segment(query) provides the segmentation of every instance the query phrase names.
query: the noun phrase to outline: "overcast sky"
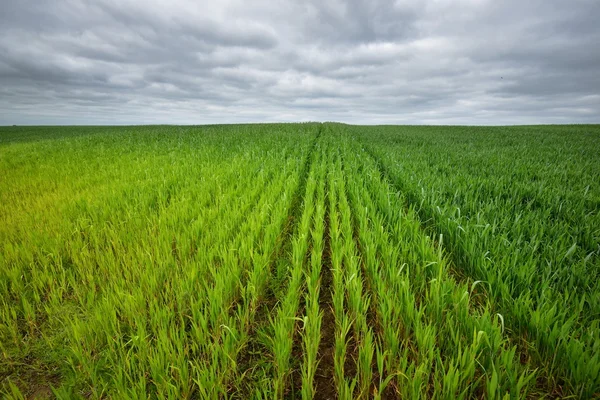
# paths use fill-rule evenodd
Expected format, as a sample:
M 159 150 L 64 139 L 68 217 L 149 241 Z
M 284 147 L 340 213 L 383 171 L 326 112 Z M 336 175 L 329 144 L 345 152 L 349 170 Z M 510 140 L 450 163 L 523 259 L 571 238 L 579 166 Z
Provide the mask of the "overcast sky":
M 573 123 L 600 122 L 600 0 L 367 0 L 363 1 L 311 0 L 227 0 L 223 1 L 163 0 L 0 0 L 0 124 L 130 124 L 179 123 L 188 124 L 280 121 L 334 120 L 351 123 L 482 124 Z

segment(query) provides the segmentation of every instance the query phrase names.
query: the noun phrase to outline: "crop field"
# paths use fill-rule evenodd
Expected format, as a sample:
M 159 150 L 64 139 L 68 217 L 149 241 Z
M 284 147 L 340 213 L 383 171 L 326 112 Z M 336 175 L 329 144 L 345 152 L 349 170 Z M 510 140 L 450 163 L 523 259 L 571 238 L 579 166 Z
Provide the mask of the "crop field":
M 476 399 L 600 398 L 600 125 L 494 127 L 355 126 L 332 123 L 193 126 L 95 127 L 0 127 L 0 395 L 7 398 L 114 399 Z

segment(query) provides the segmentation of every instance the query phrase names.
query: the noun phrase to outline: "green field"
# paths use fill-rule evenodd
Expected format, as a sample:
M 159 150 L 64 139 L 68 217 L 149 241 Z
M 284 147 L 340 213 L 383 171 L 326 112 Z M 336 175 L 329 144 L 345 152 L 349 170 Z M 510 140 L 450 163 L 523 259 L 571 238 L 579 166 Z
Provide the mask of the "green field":
M 330 123 L 117 127 L 0 127 L 0 394 L 8 398 L 175 399 L 252 398 L 435 399 L 600 398 L 600 125 L 497 127 L 355 126 Z

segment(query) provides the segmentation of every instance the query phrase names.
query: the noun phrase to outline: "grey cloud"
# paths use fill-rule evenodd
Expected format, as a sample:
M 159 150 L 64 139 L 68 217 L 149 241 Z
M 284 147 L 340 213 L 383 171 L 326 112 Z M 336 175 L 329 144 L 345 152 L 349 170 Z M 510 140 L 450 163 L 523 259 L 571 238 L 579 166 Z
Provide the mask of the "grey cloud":
M 123 2 L 107 2 L 98 4 L 100 8 L 116 22 L 120 23 L 124 27 L 142 30 L 151 34 L 153 38 L 163 42 L 165 37 L 171 40 L 165 44 L 181 46 L 178 39 L 190 43 L 221 45 L 254 47 L 267 49 L 273 47 L 277 42 L 275 33 L 265 27 L 250 21 L 241 22 L 233 20 L 226 23 L 218 23 L 204 17 L 202 12 L 195 16 L 187 14 L 185 9 L 165 15 L 158 13 L 150 7 L 144 7 L 140 4 L 129 4 L 129 6 L 123 6 Z M 207 8 L 207 15 L 211 11 Z M 176 9 L 176 3 L 172 6 Z
M 600 122 L 600 53 L 595 49 L 600 41 L 600 3 L 595 0 L 506 1 L 476 0 L 437 1 L 349 0 L 316 1 L 227 0 L 219 2 L 178 0 L 166 3 L 158 0 L 60 0 L 49 2 L 0 0 L 0 124 L 25 124 L 216 123 L 221 122 L 335 120 L 358 123 L 430 123 L 491 124 Z
M 339 43 L 370 43 L 379 41 L 404 40 L 408 37 L 417 33 L 414 26 L 422 7 L 421 3 L 405 1 L 385 0 L 366 1 L 362 0 L 340 1 L 317 1 L 306 2 L 308 17 L 314 20 L 314 26 L 310 26 L 308 30 L 317 34 L 319 41 Z

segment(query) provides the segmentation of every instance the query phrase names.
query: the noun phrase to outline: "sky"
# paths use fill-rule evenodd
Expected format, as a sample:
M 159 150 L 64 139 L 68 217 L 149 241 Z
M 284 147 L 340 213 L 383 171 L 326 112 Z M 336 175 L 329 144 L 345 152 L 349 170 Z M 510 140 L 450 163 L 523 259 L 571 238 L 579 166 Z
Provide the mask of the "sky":
M 336 121 L 361 124 L 461 124 L 500 125 L 554 123 L 600 123 L 600 0 L 362 0 L 219 0 L 89 0 L 0 0 L 0 125 L 45 124 L 187 124 L 306 121 Z

